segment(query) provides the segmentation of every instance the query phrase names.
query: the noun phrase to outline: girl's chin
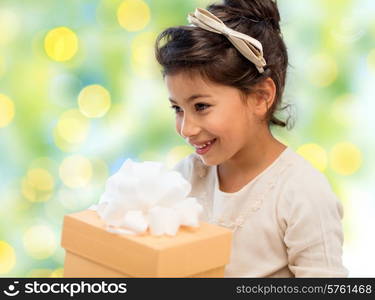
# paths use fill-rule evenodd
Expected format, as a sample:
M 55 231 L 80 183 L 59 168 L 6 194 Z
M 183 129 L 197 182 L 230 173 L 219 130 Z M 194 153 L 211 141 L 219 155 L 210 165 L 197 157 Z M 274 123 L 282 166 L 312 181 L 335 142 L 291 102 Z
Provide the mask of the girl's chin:
M 215 166 L 221 163 L 222 162 L 216 161 L 218 160 L 211 159 L 207 157 L 201 156 L 201 159 L 203 163 L 207 166 Z

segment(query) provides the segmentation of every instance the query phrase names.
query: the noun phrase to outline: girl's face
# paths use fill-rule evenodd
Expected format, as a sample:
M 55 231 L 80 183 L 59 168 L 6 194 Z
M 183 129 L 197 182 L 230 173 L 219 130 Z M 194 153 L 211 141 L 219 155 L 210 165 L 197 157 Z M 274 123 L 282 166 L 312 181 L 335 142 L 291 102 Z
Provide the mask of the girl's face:
M 241 98 L 239 90 L 235 88 L 210 82 L 203 80 L 201 76 L 190 77 L 185 73 L 181 72 L 175 75 L 167 75 L 165 78 L 170 97 L 171 107 L 175 110 L 176 116 L 176 131 L 189 143 L 196 148 L 196 152 L 201 158 L 206 165 L 218 165 L 230 159 L 234 159 L 247 151 L 257 140 L 260 127 L 265 125 L 260 120 L 262 115 L 259 109 L 254 106 L 252 99 L 248 99 L 246 105 Z

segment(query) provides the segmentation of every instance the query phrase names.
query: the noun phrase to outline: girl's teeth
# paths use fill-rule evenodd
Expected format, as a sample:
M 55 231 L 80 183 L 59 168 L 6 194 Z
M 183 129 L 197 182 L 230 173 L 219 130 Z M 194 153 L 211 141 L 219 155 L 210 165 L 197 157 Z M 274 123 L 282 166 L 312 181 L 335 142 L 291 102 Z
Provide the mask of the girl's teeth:
M 213 142 L 211 141 L 210 141 L 205 144 L 201 146 L 197 146 L 198 149 L 201 149 L 207 146 L 208 145 L 209 145 Z

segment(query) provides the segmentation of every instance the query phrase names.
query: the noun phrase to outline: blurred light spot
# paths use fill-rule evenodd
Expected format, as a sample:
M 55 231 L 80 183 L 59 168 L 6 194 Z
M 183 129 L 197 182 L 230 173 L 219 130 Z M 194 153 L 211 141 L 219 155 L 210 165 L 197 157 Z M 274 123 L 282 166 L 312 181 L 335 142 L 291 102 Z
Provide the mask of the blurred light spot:
M 21 192 L 24 197 L 31 202 L 46 202 L 50 199 L 52 195 L 52 191 L 43 191 L 35 189 L 26 179 L 23 179 L 22 182 Z
M 141 30 L 149 23 L 150 19 L 150 10 L 148 6 L 144 1 L 140 0 L 126 0 L 122 2 L 117 11 L 117 15 L 118 21 L 121 26 L 127 30 L 132 32 Z
M 16 261 L 16 257 L 15 252 L 12 246 L 10 246 L 7 242 L 0 240 L 0 275 L 5 274 L 9 272 L 14 268 Z
M 51 269 L 34 269 L 28 272 L 26 277 L 31 278 L 44 278 L 51 277 L 52 271 Z
M 110 108 L 111 104 L 111 97 L 109 92 L 103 87 L 99 85 L 91 85 L 84 88 L 80 93 L 78 97 L 78 102 L 81 113 L 87 117 L 92 118 L 98 118 L 103 116 L 107 113 Z
M 27 179 L 32 186 L 39 190 L 49 191 L 53 189 L 54 185 L 54 180 L 52 176 L 47 170 L 40 168 L 36 168 L 28 171 L 27 178 Z
M 359 27 L 360 24 L 353 18 L 348 17 L 340 20 L 339 24 L 336 27 L 335 25 L 333 31 L 332 29 L 332 34 L 335 38 L 337 40 L 341 42 L 347 43 L 351 43 L 356 41 L 357 40 L 362 37 L 365 31 Z
M 330 85 L 336 80 L 338 73 L 338 69 L 336 61 L 330 56 L 325 54 L 321 54 L 312 57 L 306 65 L 306 73 L 311 83 L 319 87 L 325 87 Z
M 54 141 L 57 147 L 61 150 L 65 152 L 74 152 L 78 151 L 82 144 L 78 143 L 70 143 L 61 137 L 58 132 L 57 128 L 56 127 L 53 131 L 53 135 Z
M 323 173 L 327 166 L 327 154 L 325 150 L 320 146 L 316 144 L 304 144 L 298 148 L 296 152 L 306 159 L 307 160 L 317 169 Z
M 45 169 L 41 168 L 30 168 L 25 178 L 22 179 L 21 184 L 21 191 L 23 196 L 28 200 L 32 202 L 44 202 L 49 200 L 52 194 L 52 191 L 54 187 L 54 179 L 50 172 Z
M 375 74 L 375 49 L 372 49 L 369 54 L 367 60 L 370 68 Z
M 44 44 L 45 50 L 48 56 L 52 59 L 56 61 L 66 61 L 72 58 L 76 53 L 78 49 L 78 39 L 75 33 L 70 29 L 66 27 L 59 27 L 54 29 L 53 29 L 48 32 L 45 38 Z
M 354 173 L 361 167 L 362 161 L 362 155 L 360 150 L 353 144 L 347 142 L 343 142 L 335 145 L 332 149 L 330 153 L 330 165 L 333 170 L 339 174 L 344 175 L 350 175 Z
M 71 188 L 80 188 L 86 186 L 90 181 L 92 177 L 92 165 L 90 161 L 86 158 L 82 156 L 78 155 L 74 155 L 64 159 L 60 167 L 59 172 L 61 179 L 65 185 Z
M 84 116 L 76 109 L 72 109 L 65 112 L 60 116 L 57 126 L 57 134 L 66 141 L 73 144 L 82 143 L 87 137 L 90 123 L 88 119 Z
M 158 69 L 158 67 L 154 58 L 154 42 L 156 38 L 156 34 L 153 32 L 144 32 L 137 35 L 133 40 L 131 44 L 131 60 L 132 68 L 134 72 L 143 77 L 147 78 L 153 75 Z
M 26 252 L 32 257 L 36 259 L 45 259 L 51 256 L 55 252 L 56 248 L 56 238 L 54 232 L 48 227 L 44 225 L 38 225 L 30 228 L 26 231 L 23 237 L 23 242 Z
M 0 128 L 5 127 L 13 120 L 15 113 L 14 105 L 12 101 L 6 96 L 2 94 L 0 94 Z
M 64 269 L 62 268 L 58 268 L 54 270 L 53 271 L 50 275 L 50 277 L 57 278 L 61 278 L 65 276 L 63 276 L 64 274 Z
M 32 202 L 37 202 L 37 194 L 33 187 L 31 185 L 27 180 L 25 177 L 21 182 L 21 191 L 23 196 L 28 200 Z
M 102 160 L 97 158 L 95 158 L 90 160 L 92 164 L 93 173 L 91 181 L 92 184 L 97 185 L 99 186 L 104 184 L 106 181 L 108 177 L 109 173 L 108 167 L 105 161 Z
M 355 109 L 356 97 L 355 95 L 351 94 L 344 94 L 333 101 L 331 109 L 331 114 L 333 118 L 338 124 L 350 126 L 354 121 L 353 114 Z
M 1 8 L 0 11 L 0 45 L 6 45 L 10 43 L 14 40 L 18 33 L 20 28 L 20 22 L 19 18 L 15 12 Z
M 80 206 L 79 201 L 79 197 L 76 193 L 75 191 L 67 189 L 68 188 L 63 188 L 59 190 L 56 196 L 56 198 L 64 207 L 64 208 L 72 211 L 77 210 Z
M 167 154 L 165 162 L 168 168 L 173 168 L 176 164 L 178 162 L 195 151 L 194 150 L 192 147 L 185 145 L 181 145 L 183 146 L 178 146 L 171 149 L 169 153 Z

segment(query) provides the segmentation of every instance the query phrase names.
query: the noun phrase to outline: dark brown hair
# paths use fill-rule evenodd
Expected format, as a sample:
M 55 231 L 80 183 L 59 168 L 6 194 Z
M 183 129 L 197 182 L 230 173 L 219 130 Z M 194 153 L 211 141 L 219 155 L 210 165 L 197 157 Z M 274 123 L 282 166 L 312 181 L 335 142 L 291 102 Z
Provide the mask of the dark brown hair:
M 264 57 L 267 63 L 264 73 L 260 74 L 253 63 L 246 59 L 231 43 L 224 35 L 218 34 L 193 26 L 180 26 L 167 28 L 157 37 L 155 45 L 155 55 L 158 62 L 162 67 L 163 76 L 176 74 L 182 71 L 192 74 L 199 73 L 202 77 L 214 82 L 238 88 L 244 96 L 252 92 L 252 86 L 268 77 L 272 78 L 276 86 L 276 94 L 274 103 L 269 109 L 266 117 L 268 125 L 277 125 L 286 128 L 289 118 L 285 122 L 274 116 L 275 111 L 288 109 L 289 105 L 280 107 L 286 79 L 286 74 L 288 63 L 288 56 L 286 47 L 282 37 L 279 23 L 280 17 L 276 1 L 270 0 L 224 0 L 222 4 L 211 4 L 206 9 L 219 18 L 230 28 L 248 35 L 262 42 Z

